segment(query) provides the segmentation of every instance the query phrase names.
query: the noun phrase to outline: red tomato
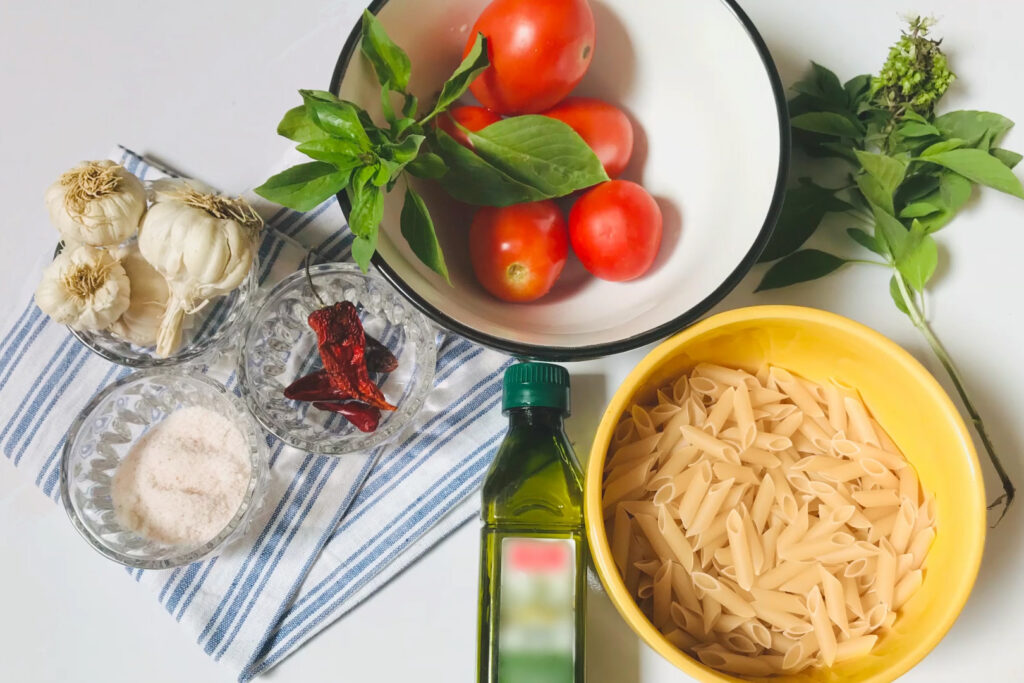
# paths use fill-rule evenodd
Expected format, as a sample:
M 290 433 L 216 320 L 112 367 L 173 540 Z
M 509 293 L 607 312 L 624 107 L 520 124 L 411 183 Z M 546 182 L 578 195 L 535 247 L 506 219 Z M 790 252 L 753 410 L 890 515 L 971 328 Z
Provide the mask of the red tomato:
M 473 147 L 464 131 L 454 124 L 457 122 L 474 133 L 500 120 L 501 116 L 485 108 L 474 106 L 459 106 L 453 108 L 446 113 L 441 114 L 436 120 L 436 125 L 447 133 L 463 146 L 472 149 Z
M 649 269 L 657 254 L 662 236 L 662 217 L 660 209 L 651 195 L 638 184 L 622 180 L 612 180 L 601 184 L 586 192 L 571 209 L 569 220 L 570 237 L 573 249 L 586 269 L 599 278 L 614 281 L 625 281 L 639 277 Z
M 483 10 L 471 32 L 464 53 L 468 53 L 478 33 L 482 33 L 488 38 L 488 54 L 491 65 L 470 86 L 471 91 L 484 106 L 502 114 L 537 113 L 549 108 L 567 96 L 583 77 L 592 60 L 595 43 L 595 25 L 593 15 L 586 0 L 495 0 Z
M 630 121 L 623 111 L 612 105 L 603 101 L 591 98 L 574 97 L 565 100 L 542 114 L 560 120 L 574 129 L 593 150 L 600 161 L 609 177 L 617 177 L 625 168 L 629 161 L 633 146 L 633 129 Z
M 511 302 L 525 302 L 535 300 L 548 292 L 563 269 L 568 253 L 568 238 L 565 220 L 555 203 L 548 200 L 503 207 L 485 207 L 478 210 L 472 222 L 469 236 L 471 260 L 477 279 L 486 290 L 499 299 Z

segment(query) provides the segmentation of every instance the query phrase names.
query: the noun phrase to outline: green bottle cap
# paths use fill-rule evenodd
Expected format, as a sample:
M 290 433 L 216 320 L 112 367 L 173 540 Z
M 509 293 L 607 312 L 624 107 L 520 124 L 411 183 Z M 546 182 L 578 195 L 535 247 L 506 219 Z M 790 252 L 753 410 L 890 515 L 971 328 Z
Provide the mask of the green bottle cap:
M 511 366 L 504 372 L 502 412 L 519 407 L 544 407 L 560 409 L 564 415 L 569 415 L 570 397 L 570 379 L 568 371 L 562 366 L 552 364 L 535 362 L 521 362 Z

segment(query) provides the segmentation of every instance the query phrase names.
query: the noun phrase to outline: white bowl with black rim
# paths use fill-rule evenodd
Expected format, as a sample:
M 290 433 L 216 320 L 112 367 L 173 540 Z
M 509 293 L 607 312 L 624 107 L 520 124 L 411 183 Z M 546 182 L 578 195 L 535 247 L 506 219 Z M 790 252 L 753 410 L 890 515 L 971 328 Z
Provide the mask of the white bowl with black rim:
M 387 196 L 374 265 L 411 303 L 440 325 L 485 345 L 520 356 L 556 360 L 581 360 L 621 352 L 658 340 L 693 323 L 732 290 L 752 266 L 768 240 L 781 206 L 789 152 L 789 133 L 784 92 L 772 58 L 752 22 L 734 0 L 591 0 L 597 34 L 594 58 L 587 75 L 573 94 L 602 98 L 628 111 L 635 125 L 634 157 L 621 177 L 639 182 L 657 199 L 665 219 L 661 252 L 648 274 L 627 283 L 606 282 L 589 275 L 573 255 L 549 295 L 527 305 L 498 302 L 475 281 L 468 253 L 468 231 L 474 209 L 449 198 L 434 182 L 413 180 L 432 213 L 454 286 L 450 286 L 417 259 L 400 234 L 401 191 Z M 489 0 L 377 0 L 370 6 L 391 38 L 409 54 L 413 66 L 409 91 L 428 103 L 460 61 L 470 29 Z M 332 79 L 330 91 L 365 108 L 375 120 L 382 121 L 379 86 L 370 65 L 358 49 L 361 32 L 358 23 L 345 43 Z M 351 207 L 343 192 L 338 198 L 346 215 Z

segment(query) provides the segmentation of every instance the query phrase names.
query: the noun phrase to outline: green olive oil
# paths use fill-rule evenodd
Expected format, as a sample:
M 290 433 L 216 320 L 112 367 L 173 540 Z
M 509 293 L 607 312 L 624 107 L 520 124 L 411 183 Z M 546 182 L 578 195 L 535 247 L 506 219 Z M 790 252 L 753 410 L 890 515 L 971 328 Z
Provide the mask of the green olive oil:
M 509 429 L 487 474 L 483 488 L 478 667 L 478 683 L 581 683 L 584 679 L 584 627 L 588 554 L 584 529 L 581 469 L 564 430 L 563 420 L 569 411 L 569 374 L 561 366 L 539 363 L 519 363 L 507 369 L 504 379 L 503 410 L 509 419 Z

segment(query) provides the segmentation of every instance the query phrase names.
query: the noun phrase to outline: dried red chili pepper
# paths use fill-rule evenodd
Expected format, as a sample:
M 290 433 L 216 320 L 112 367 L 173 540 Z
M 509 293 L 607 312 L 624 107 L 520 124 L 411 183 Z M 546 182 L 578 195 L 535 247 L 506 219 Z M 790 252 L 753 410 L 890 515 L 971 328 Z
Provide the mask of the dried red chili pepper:
M 314 401 L 313 407 L 322 410 L 338 413 L 363 432 L 370 432 L 375 431 L 379 424 L 380 416 L 380 411 L 376 408 L 365 404 L 352 401 L 346 402 L 334 402 Z
M 354 304 L 344 301 L 313 311 L 308 318 L 308 323 L 317 335 L 321 359 L 331 384 L 338 390 L 372 406 L 384 410 L 396 410 L 395 406 L 387 402 L 383 394 L 368 376 L 365 354 L 366 348 L 365 335 Z
M 376 339 L 369 335 L 365 335 L 366 348 L 365 352 L 367 369 L 371 372 L 376 372 L 389 373 L 395 370 L 398 366 L 398 360 L 389 349 Z
M 284 390 L 285 398 L 298 401 L 307 401 L 352 400 L 355 396 L 339 390 L 332 385 L 326 371 L 321 369 L 296 380 Z

